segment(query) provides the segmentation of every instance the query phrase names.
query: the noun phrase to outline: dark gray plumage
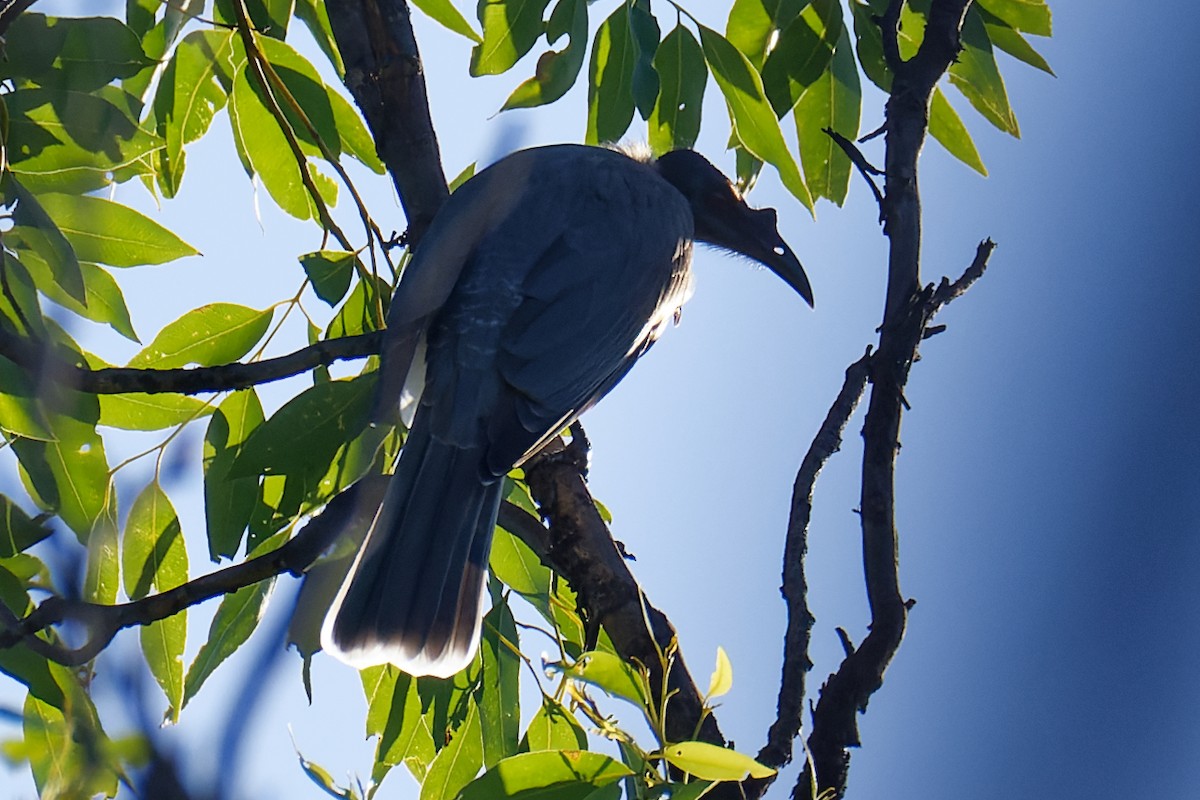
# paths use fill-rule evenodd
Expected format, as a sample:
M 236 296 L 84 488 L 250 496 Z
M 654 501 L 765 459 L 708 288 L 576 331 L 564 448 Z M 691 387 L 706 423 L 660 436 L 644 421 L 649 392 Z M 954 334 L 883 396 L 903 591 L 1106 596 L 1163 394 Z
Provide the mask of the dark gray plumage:
M 389 312 L 387 341 L 380 370 L 380 402 L 386 409 L 402 398 L 403 413 L 416 412 L 387 494 L 361 550 L 326 619 L 321 638 L 326 649 L 356 667 L 390 662 L 413 674 L 451 675 L 470 663 L 478 644 L 486 566 L 505 476 L 610 390 L 661 334 L 691 293 L 690 263 L 693 239 L 754 258 L 778 273 L 811 304 L 811 290 L 801 265 L 777 233 L 774 209 L 751 210 L 717 169 L 693 151 L 676 151 L 651 162 L 606 149 L 561 144 L 517 152 L 481 172 L 452 195 L 434 221 L 402 278 Z

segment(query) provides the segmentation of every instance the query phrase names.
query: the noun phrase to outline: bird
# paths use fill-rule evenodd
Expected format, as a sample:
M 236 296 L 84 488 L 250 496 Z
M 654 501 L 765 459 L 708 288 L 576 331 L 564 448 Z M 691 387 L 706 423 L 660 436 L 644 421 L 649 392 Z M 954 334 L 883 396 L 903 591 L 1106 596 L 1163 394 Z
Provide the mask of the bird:
M 812 289 L 800 261 L 778 233 L 776 210 L 751 208 L 726 176 L 698 152 L 680 148 L 653 158 L 646 152 L 563 143 L 520 150 L 483 169 L 449 196 L 416 248 L 390 303 L 376 389 L 379 416 L 398 415 L 408 432 L 382 503 L 321 627 L 322 648 L 357 669 L 390 662 L 409 674 L 449 677 L 471 664 L 479 645 L 489 551 L 507 476 L 611 390 L 669 327 L 692 292 L 693 241 L 748 258 L 772 270 L 812 305 Z

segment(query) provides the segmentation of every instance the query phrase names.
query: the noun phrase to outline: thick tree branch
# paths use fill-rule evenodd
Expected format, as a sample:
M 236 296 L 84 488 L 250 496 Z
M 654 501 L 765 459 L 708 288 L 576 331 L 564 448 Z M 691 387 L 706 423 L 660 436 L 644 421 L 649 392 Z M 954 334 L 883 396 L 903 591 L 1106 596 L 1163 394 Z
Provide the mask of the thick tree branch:
M 48 343 L 24 338 L 0 327 L 0 356 L 21 367 L 36 379 L 47 378 L 65 387 L 92 394 L 169 393 L 193 394 L 237 390 L 289 377 L 340 360 L 366 357 L 379 352 L 382 333 L 376 332 L 318 342 L 286 355 L 254 362 L 190 369 L 146 369 L 121 367 L 92 369 L 78 362 L 76 354 Z
M 0 0 L 0 38 L 6 35 L 9 28 L 14 20 L 23 12 L 32 6 L 37 0 Z
M 392 177 L 408 221 L 408 242 L 415 247 L 449 194 L 437 140 L 430 115 L 423 68 L 412 27 L 408 5 L 402 0 L 327 0 L 326 5 L 332 27 L 345 67 L 344 81 L 366 119 L 374 137 L 377 151 Z

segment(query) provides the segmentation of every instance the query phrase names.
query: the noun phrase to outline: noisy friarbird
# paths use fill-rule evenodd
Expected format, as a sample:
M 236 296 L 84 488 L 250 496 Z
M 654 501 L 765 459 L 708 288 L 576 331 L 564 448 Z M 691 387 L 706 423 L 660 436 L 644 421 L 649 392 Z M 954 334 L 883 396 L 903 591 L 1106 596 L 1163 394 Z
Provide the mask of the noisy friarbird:
M 322 628 L 322 647 L 356 668 L 389 662 L 414 675 L 448 676 L 467 666 L 478 649 L 488 554 L 507 475 L 606 394 L 661 335 L 691 293 L 692 242 L 708 244 L 761 262 L 812 304 L 811 288 L 801 264 L 778 232 L 774 209 L 751 209 L 721 172 L 695 151 L 677 150 L 653 159 L 604 148 L 560 144 L 515 152 L 478 174 L 451 195 L 432 223 L 403 274 L 390 307 L 379 381 L 381 407 L 399 410 L 410 428 L 384 499 Z

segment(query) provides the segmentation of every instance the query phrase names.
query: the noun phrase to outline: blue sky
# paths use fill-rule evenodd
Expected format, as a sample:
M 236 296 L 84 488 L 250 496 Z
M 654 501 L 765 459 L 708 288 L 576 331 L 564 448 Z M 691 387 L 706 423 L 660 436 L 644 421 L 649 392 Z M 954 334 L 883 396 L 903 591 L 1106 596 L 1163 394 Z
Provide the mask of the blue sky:
M 1041 46 L 1059 78 L 1002 63 L 1024 137 L 1014 141 L 964 111 L 992 177 L 981 179 L 930 143 L 922 162 L 925 280 L 958 275 L 987 235 L 999 243 L 986 278 L 939 317 L 949 331 L 925 343 L 910 382 L 898 474 L 902 591 L 916 599 L 906 640 L 860 725 L 864 747 L 852 754 L 851 797 L 999 798 L 1032 794 L 1071 798 L 1190 797 L 1200 783 L 1200 727 L 1192 721 L 1200 693 L 1187 668 L 1200 657 L 1195 576 L 1200 573 L 1200 434 L 1192 418 L 1200 392 L 1198 231 L 1189 195 L 1199 176 L 1189 147 L 1198 117 L 1198 71 L 1182 3 L 1160 3 L 1151 23 L 1063 0 L 1053 4 L 1056 36 Z M 732 657 L 736 683 L 718 713 L 724 732 L 745 751 L 757 750 L 773 717 L 784 616 L 778 590 L 783 531 L 795 468 L 849 365 L 872 340 L 880 316 L 886 247 L 870 195 L 857 180 L 845 209 L 822 204 L 815 222 L 767 175 L 750 199 L 780 209 L 781 229 L 808 269 L 818 301 L 812 312 L 771 273 L 710 252 L 697 256 L 698 288 L 682 319 L 615 392 L 583 419 L 594 445 L 591 487 L 615 515 L 614 534 L 639 558 L 633 566 L 651 598 L 675 621 L 688 662 L 703 682 L 720 644 Z M 180 201 L 164 206 L 161 218 L 206 254 L 183 264 L 121 273 L 142 339 L 187 309 L 215 299 L 264 306 L 292 293 L 302 277 L 293 257 L 320 244 L 313 232 L 286 219 L 261 198 L 262 225 L 255 220 L 252 191 L 232 159 L 228 129 L 220 122 L 192 156 Z M 370 770 L 357 675 L 326 658 L 317 659 L 315 706 L 305 705 L 297 660 L 288 655 L 273 677 L 247 738 L 238 796 L 317 796 L 293 760 L 288 725 L 304 753 L 338 775 Z M 550 110 L 493 115 L 530 63 L 499 79 L 468 79 L 466 42 L 417 19 L 447 174 L 513 146 L 582 139 L 586 97 L 578 88 Z M 837 625 L 860 642 L 866 626 L 856 518 L 860 417 L 854 418 L 843 450 L 821 475 L 810 539 L 810 602 L 816 614 L 810 694 L 838 662 Z M 267 641 L 261 636 L 217 673 L 177 730 L 163 732 L 198 776 L 218 765 L 207 739 L 237 703 L 234 694 Z M 728 171 L 722 102 L 710 86 L 701 149 Z M 204 530 L 195 488 L 181 482 L 167 486 L 197 544 Z M 376 216 L 404 223 L 385 180 L 366 183 Z M 133 350 L 100 333 L 86 343 L 114 361 Z M 719 3 L 697 3 L 700 21 L 723 29 Z M 153 210 L 138 187 L 124 186 L 117 199 Z M 867 97 L 864 129 L 880 122 L 882 99 Z M 398 771 L 383 796 L 416 797 Z M 189 658 L 203 637 L 202 613 L 194 615 Z M 197 464 L 200 429 L 179 451 Z M 205 565 L 202 544 L 192 549 L 193 571 Z M 865 147 L 868 158 L 883 160 L 877 143 Z

